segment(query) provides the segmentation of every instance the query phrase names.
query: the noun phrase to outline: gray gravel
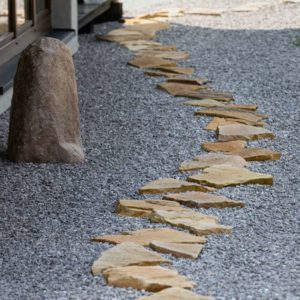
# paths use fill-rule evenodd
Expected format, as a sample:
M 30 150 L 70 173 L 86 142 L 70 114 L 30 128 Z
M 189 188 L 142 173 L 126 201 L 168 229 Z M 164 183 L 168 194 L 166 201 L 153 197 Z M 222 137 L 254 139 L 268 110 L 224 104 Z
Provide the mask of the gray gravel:
M 208 119 L 193 117 L 194 108 L 180 105 L 183 99 L 174 98 L 154 87 L 162 79 L 143 76 L 143 71 L 125 65 L 133 54 L 115 44 L 95 41 L 93 35 L 82 35 L 80 39 L 81 49 L 75 56 L 82 123 L 82 136 L 87 158 L 85 163 L 73 166 L 61 164 L 13 164 L 4 159 L 8 130 L 8 113 L 0 116 L 0 150 L 2 154 L 0 174 L 1 190 L 1 243 L 0 248 L 1 260 L 0 299 L 134 299 L 143 293 L 133 290 L 108 288 L 101 277 L 93 278 L 90 273 L 90 265 L 100 252 L 112 246 L 105 244 L 94 244 L 88 241 L 90 237 L 97 234 L 110 234 L 122 231 L 161 226 L 152 224 L 145 220 L 120 217 L 113 213 L 117 199 L 125 197 L 137 197 L 136 191 L 142 185 L 151 180 L 166 176 L 184 178 L 176 170 L 180 162 L 201 153 L 200 146 L 201 142 L 214 140 L 214 133 L 203 131 Z M 208 28 L 193 26 L 189 17 L 181 18 L 169 30 L 159 34 L 159 40 L 165 43 L 176 43 L 181 50 L 188 50 L 191 59 L 181 64 L 196 67 L 196 75 L 209 77 L 216 88 L 233 92 L 239 103 L 257 103 L 261 111 L 270 115 L 268 128 L 277 134 L 276 140 L 251 143 L 282 151 L 283 157 L 279 162 L 253 163 L 250 169 L 273 174 L 276 180 L 273 187 L 251 185 L 224 189 L 219 193 L 235 199 L 244 200 L 247 205 L 245 209 L 207 210 L 221 218 L 222 223 L 232 225 L 234 229 L 233 236 L 211 236 L 200 259 L 193 261 L 173 258 L 174 268 L 197 283 L 196 293 L 214 295 L 218 299 L 300 299 L 299 227 L 299 115 L 300 87 L 299 83 L 300 49 L 292 45 L 299 31 L 294 29 L 261 30 L 229 29 L 225 19 L 208 17 L 212 25 Z M 97 32 L 103 33 L 119 25 L 113 22 L 96 27 Z M 291 28 L 290 18 L 277 20 L 280 28 Z M 243 28 L 244 18 L 234 26 Z M 202 22 L 195 18 L 195 25 Z

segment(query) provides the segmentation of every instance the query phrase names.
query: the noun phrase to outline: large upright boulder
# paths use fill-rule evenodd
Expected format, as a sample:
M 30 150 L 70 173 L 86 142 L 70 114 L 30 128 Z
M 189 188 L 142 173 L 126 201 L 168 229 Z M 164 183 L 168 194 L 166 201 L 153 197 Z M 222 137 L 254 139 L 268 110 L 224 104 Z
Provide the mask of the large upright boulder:
M 19 63 L 15 79 L 12 103 L 7 155 L 9 160 L 20 162 L 35 162 L 39 163 L 56 162 L 73 163 L 83 161 L 84 155 L 82 148 L 80 134 L 80 120 L 78 106 L 77 90 L 74 67 L 71 53 L 64 43 L 56 39 L 50 38 L 42 38 L 28 47 L 22 54 Z

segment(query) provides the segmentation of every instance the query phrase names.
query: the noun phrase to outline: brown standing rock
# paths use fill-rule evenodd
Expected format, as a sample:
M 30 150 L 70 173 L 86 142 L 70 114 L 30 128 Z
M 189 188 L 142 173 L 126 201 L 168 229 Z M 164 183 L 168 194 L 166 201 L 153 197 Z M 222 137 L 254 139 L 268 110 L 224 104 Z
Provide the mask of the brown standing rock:
M 71 53 L 64 43 L 52 38 L 43 38 L 28 47 L 23 53 L 20 59 L 15 79 L 14 91 L 12 103 L 9 136 L 7 153 L 8 159 L 19 162 L 34 162 L 38 163 L 57 162 L 73 163 L 82 161 L 84 158 L 80 136 L 79 116 L 77 90 L 74 67 Z

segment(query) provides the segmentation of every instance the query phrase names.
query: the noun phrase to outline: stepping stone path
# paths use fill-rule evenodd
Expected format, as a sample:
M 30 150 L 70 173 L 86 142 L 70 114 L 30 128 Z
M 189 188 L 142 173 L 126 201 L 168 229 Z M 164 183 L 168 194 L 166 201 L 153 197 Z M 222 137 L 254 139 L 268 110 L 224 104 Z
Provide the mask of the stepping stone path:
M 187 192 L 185 193 L 181 193 L 167 194 L 162 198 L 171 201 L 175 201 L 186 206 L 196 208 L 204 208 L 206 209 L 211 208 L 215 208 L 238 207 L 243 207 L 246 205 L 242 201 L 238 201 L 229 199 L 223 196 L 212 194 L 200 192 Z
M 188 290 L 197 285 L 175 271 L 159 266 L 172 262 L 157 253 L 169 254 L 176 258 L 197 259 L 207 241 L 203 235 L 214 234 L 230 234 L 232 230 L 231 226 L 219 224 L 216 216 L 198 213 L 195 209 L 224 208 L 241 208 L 246 205 L 241 201 L 229 199 L 223 196 L 210 193 L 218 188 L 243 184 L 273 184 L 273 176 L 254 172 L 246 168 L 249 161 L 278 160 L 281 153 L 268 149 L 247 147 L 247 141 L 267 138 L 272 139 L 276 136 L 270 131 L 261 127 L 265 126 L 266 115 L 257 113 L 257 104 L 227 103 L 235 100 L 231 93 L 213 90 L 208 84 L 209 80 L 201 77 L 184 77 L 195 73 L 193 68 L 179 66 L 176 61 L 188 58 L 188 53 L 177 50 L 176 45 L 164 45 L 154 40 L 157 31 L 169 29 L 170 23 L 158 22 L 173 16 L 181 16 L 185 14 L 220 16 L 224 10 L 197 8 L 189 11 L 174 9 L 149 14 L 132 19 L 125 20 L 123 28 L 113 30 L 104 36 L 96 35 L 96 39 L 116 42 L 134 52 L 135 56 L 128 64 L 145 70 L 144 75 L 166 77 L 167 81 L 157 85 L 170 95 L 194 99 L 184 102 L 185 105 L 202 107 L 206 109 L 196 111 L 195 115 L 214 117 L 205 129 L 216 131 L 218 142 L 207 142 L 202 145 L 202 149 L 213 153 L 196 156 L 193 160 L 183 162 L 180 167 L 180 171 L 203 169 L 203 173 L 191 175 L 185 180 L 170 178 L 161 178 L 150 182 L 138 190 L 139 194 L 164 194 L 162 199 L 147 199 L 141 200 L 123 199 L 118 202 L 117 213 L 124 216 L 146 218 L 153 222 L 166 224 L 187 230 L 191 233 L 168 228 L 149 228 L 112 235 L 94 236 L 91 241 L 111 243 L 117 245 L 102 253 L 92 266 L 92 274 L 104 276 L 109 286 L 131 288 L 157 293 L 152 295 L 139 298 L 139 300 L 210 300 L 214 298 L 198 295 Z M 247 6 L 233 9 L 233 11 L 255 11 L 264 7 L 264 3 L 254 3 Z

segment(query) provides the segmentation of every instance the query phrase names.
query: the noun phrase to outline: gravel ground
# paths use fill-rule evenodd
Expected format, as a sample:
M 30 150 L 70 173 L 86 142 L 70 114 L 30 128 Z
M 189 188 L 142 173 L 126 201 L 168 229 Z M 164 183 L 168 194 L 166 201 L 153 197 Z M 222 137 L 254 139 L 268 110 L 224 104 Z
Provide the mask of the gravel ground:
M 125 65 L 133 54 L 115 44 L 95 41 L 94 35 L 82 35 L 80 39 L 81 49 L 75 56 L 82 123 L 82 134 L 87 160 L 81 165 L 48 164 L 13 164 L 4 159 L 8 130 L 8 113 L 0 116 L 1 186 L 1 243 L 0 247 L 1 261 L 0 299 L 136 299 L 142 292 L 107 287 L 101 277 L 93 278 L 90 273 L 91 263 L 110 245 L 89 243 L 89 237 L 98 234 L 109 234 L 142 228 L 161 227 L 140 219 L 120 217 L 113 213 L 117 198 L 138 197 L 136 191 L 142 185 L 159 177 L 182 177 L 176 170 L 180 162 L 201 153 L 200 144 L 205 141 L 214 141 L 214 134 L 203 130 L 209 118 L 193 117 L 194 108 L 180 105 L 183 99 L 175 98 L 154 88 L 162 79 L 143 76 L 143 71 Z M 247 206 L 243 209 L 208 210 L 219 217 L 223 224 L 232 225 L 234 229 L 232 236 L 211 236 L 199 260 L 173 259 L 175 269 L 198 283 L 195 292 L 212 295 L 219 299 L 300 299 L 299 266 L 299 115 L 300 87 L 299 83 L 300 49 L 292 44 L 298 34 L 299 20 L 295 21 L 296 6 L 288 5 L 270 19 L 261 16 L 270 12 L 243 14 L 239 17 L 186 17 L 175 19 L 172 28 L 159 34 L 158 39 L 165 43 L 176 43 L 179 49 L 188 51 L 191 57 L 181 65 L 196 67 L 196 75 L 209 77 L 216 88 L 233 92 L 238 103 L 257 103 L 261 111 L 270 115 L 268 128 L 274 131 L 277 136 L 276 140 L 250 143 L 282 151 L 283 157 L 279 162 L 252 163 L 251 169 L 275 175 L 275 182 L 273 187 L 251 185 L 222 189 L 219 193 L 235 199 L 244 200 Z M 97 26 L 96 32 L 103 33 L 118 26 L 115 22 Z M 222 1 L 224 7 L 246 1 Z M 188 1 L 190 5 L 205 2 L 196 0 Z M 181 1 L 165 1 L 177 6 Z M 244 29 L 247 20 L 251 29 Z M 216 7 L 221 1 L 213 1 Z M 276 26 L 270 27 L 276 19 Z M 143 13 L 142 9 L 133 13 Z

